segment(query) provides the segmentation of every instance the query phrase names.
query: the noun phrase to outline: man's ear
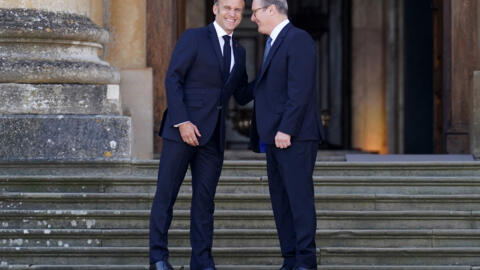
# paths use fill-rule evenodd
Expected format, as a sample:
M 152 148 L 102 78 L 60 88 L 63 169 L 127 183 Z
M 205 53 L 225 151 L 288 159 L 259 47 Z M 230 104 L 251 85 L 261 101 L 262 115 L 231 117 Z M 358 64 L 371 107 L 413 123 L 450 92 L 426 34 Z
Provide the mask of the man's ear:
M 270 15 L 278 13 L 275 5 L 270 5 L 267 10 L 268 10 L 269 14 L 272 14 Z
M 214 14 L 217 15 L 218 11 L 218 7 L 217 4 L 214 4 L 212 8 Z

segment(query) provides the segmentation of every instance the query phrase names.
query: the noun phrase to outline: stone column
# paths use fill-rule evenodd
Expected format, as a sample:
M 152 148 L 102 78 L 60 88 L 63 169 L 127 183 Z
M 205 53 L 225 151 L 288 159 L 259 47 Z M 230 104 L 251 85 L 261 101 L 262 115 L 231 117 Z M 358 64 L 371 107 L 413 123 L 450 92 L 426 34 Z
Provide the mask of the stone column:
M 0 8 L 4 8 L 9 9 L 18 8 L 35 9 L 48 11 L 55 12 L 74 13 L 76 14 L 90 17 L 92 4 L 96 5 L 99 0 L 2 0 L 0 3 Z
M 121 115 L 121 108 L 119 86 L 120 77 L 118 71 L 97 57 L 108 40 L 108 32 L 94 24 L 87 16 L 90 9 L 90 0 L 71 1 L 28 1 L 0 1 L 4 8 L 0 8 L 0 161 L 24 161 L 39 160 L 43 161 L 58 160 L 64 161 L 77 160 L 112 160 L 129 159 L 131 154 L 130 135 L 130 118 Z M 36 4 L 43 3 L 53 11 L 10 8 L 7 4 L 13 2 L 29 7 L 32 2 Z M 79 15 L 70 11 L 85 14 Z
M 105 24 L 108 28 L 110 32 L 110 40 L 106 55 L 106 60 L 113 66 L 120 70 L 121 74 L 121 80 L 120 84 L 122 104 L 123 110 L 125 114 L 131 116 L 132 122 L 132 156 L 137 159 L 153 159 L 153 153 L 154 124 L 153 113 L 153 80 L 152 69 L 147 67 L 146 46 L 146 21 L 147 13 L 146 0 L 110 0 L 104 1 L 105 13 L 107 14 Z
M 352 5 L 353 10 L 352 19 L 352 101 L 352 144 L 353 148 L 371 152 L 377 152 L 383 154 L 388 152 L 386 138 L 385 84 L 385 26 L 384 1 L 370 0 L 353 0 Z

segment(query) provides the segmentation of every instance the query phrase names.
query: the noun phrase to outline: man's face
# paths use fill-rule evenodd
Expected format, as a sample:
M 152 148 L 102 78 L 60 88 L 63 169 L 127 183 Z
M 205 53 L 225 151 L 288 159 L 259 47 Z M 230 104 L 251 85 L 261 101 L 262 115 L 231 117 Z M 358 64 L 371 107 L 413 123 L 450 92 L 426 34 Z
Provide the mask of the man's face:
M 267 13 L 268 11 L 268 7 L 264 6 L 263 1 L 261 0 L 253 0 L 252 5 L 252 13 L 251 20 L 257 24 L 258 26 L 258 32 L 269 35 L 269 26 L 270 17 Z
M 216 16 L 216 22 L 229 34 L 234 31 L 234 30 L 240 23 L 242 19 L 242 14 L 245 4 L 245 0 L 219 0 L 218 3 L 213 6 L 213 11 Z

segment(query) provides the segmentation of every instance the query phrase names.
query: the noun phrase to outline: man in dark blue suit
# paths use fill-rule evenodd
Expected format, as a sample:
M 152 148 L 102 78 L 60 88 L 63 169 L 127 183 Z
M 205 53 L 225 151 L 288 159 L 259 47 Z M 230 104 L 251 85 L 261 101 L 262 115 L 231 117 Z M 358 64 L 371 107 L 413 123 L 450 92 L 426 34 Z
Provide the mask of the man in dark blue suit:
M 258 24 L 258 31 L 269 36 L 267 42 L 261 71 L 249 89 L 249 96 L 255 100 L 251 131 L 251 147 L 258 151 L 262 148 L 266 149 L 268 179 L 272 206 L 284 261 L 282 270 L 299 269 L 297 270 L 317 269 L 315 236 L 316 230 L 316 216 L 314 200 L 313 174 L 319 141 L 324 137 L 319 115 L 316 85 L 316 46 L 309 34 L 293 26 L 287 18 L 288 5 L 286 0 L 253 0 L 251 20 Z
M 247 82 L 245 62 L 245 50 L 232 37 L 234 29 L 240 24 L 245 4 L 244 0 L 216 0 L 213 9 L 215 22 L 205 27 L 187 30 L 180 38 L 175 47 L 165 80 L 168 108 L 163 117 L 160 134 L 163 138 L 163 148 L 159 166 L 157 189 L 151 211 L 150 226 L 150 269 L 167 270 L 173 269 L 168 260 L 169 255 L 167 246 L 169 229 L 172 219 L 173 207 L 189 164 L 192 172 L 192 195 L 190 233 L 190 240 L 192 248 L 190 264 L 190 270 L 214 270 L 215 266 L 212 254 L 214 197 L 222 166 L 225 140 L 225 112 L 228 101 L 232 94 L 237 98 L 241 97 Z

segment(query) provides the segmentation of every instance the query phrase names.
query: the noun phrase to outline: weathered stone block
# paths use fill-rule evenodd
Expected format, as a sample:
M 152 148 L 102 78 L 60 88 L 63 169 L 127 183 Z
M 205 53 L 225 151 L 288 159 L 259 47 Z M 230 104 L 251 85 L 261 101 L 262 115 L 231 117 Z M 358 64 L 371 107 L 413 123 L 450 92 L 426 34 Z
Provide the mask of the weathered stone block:
M 120 81 L 120 76 L 117 70 L 109 65 L 90 62 L 85 62 L 67 61 L 33 60 L 0 58 L 0 82 L 7 83 L 69 83 L 92 84 L 118 84 Z
M 129 159 L 131 155 L 131 118 L 121 116 L 91 115 L 80 116 L 72 115 L 0 115 L 0 161 L 47 161 L 54 160 L 71 161 L 80 160 L 84 161 L 93 160 L 116 160 Z
M 121 115 L 121 107 L 119 89 L 118 85 L 93 85 L 71 84 L 0 84 L 0 114 L 104 114 Z

